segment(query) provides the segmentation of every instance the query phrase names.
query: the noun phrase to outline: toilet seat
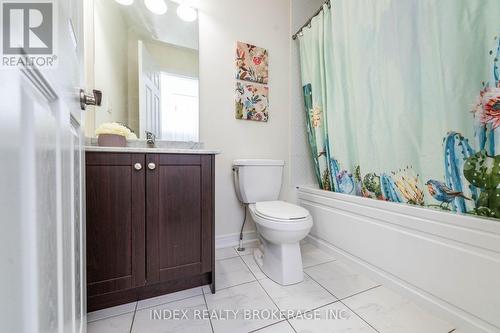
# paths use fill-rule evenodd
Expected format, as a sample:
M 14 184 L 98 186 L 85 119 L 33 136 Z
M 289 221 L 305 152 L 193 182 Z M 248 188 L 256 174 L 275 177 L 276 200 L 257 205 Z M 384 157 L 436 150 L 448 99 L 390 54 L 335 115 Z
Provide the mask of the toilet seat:
M 312 218 L 309 214 L 304 208 L 305 214 L 297 214 L 297 216 L 304 215 L 308 215 L 300 218 L 288 219 L 282 219 L 266 215 L 261 213 L 257 211 L 257 204 L 250 204 L 249 209 L 256 223 L 261 226 L 269 229 L 283 232 L 286 231 L 297 231 L 306 229 L 310 229 L 312 226 Z M 285 203 L 285 204 L 292 205 L 292 204 Z M 266 213 L 270 214 L 269 212 Z
M 304 208 L 287 202 L 281 201 L 266 201 L 262 202 L 257 202 L 254 207 L 255 207 L 255 213 L 262 218 L 267 219 L 278 222 L 299 222 L 309 217 L 309 212 Z

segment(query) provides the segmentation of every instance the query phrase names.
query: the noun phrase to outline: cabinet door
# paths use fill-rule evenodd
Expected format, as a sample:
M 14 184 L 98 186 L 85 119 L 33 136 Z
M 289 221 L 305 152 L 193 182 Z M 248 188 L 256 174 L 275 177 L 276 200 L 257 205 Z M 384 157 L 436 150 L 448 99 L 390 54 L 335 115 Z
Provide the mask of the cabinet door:
M 86 165 L 87 259 L 87 274 L 88 296 L 90 297 L 106 293 L 134 288 L 145 284 L 145 186 L 144 154 L 98 153 L 86 153 Z M 137 163 L 141 165 L 140 171 L 133 166 Z
M 153 154 L 145 156 L 148 167 L 146 178 L 147 187 L 147 284 L 169 281 L 201 274 L 211 271 L 212 223 L 212 171 L 211 156 L 199 155 L 158 155 Z

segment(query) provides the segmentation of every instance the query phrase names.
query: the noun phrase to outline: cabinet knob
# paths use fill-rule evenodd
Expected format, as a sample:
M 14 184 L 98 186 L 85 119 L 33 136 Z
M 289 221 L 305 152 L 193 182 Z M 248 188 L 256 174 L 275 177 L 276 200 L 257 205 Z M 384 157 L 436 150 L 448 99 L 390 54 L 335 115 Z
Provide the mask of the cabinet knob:
M 149 171 L 150 170 L 155 170 L 156 168 L 156 164 L 151 162 L 151 163 L 148 164 Z
M 143 168 L 142 167 L 141 163 L 135 163 L 134 165 L 134 169 L 138 171 L 139 171 Z

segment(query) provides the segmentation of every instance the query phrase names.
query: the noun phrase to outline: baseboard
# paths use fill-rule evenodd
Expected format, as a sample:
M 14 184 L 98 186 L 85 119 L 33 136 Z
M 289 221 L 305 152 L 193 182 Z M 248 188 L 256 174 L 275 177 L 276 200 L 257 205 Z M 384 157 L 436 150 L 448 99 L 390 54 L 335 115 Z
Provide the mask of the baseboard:
M 144 286 L 135 288 L 129 289 L 106 293 L 89 297 L 87 305 L 87 312 L 92 312 L 129 303 L 164 295 L 171 293 L 206 285 L 212 283 L 212 272 L 209 272 L 189 277 L 185 277 L 174 280 Z
M 499 332 L 496 328 L 473 316 L 469 313 L 465 312 L 450 304 L 441 300 L 385 271 L 382 270 L 351 254 L 325 241 L 311 235 L 308 235 L 305 240 L 342 261 L 349 263 L 374 280 L 410 299 L 435 314 L 456 325 L 461 333 L 467 333 L 465 332 L 476 333 L 481 332 L 488 333 Z
M 220 235 L 215 237 L 215 248 L 219 249 L 220 248 L 224 248 L 238 246 L 240 234 L 238 233 L 234 233 L 232 234 Z M 256 241 L 257 239 L 257 235 L 256 231 L 247 231 L 243 233 L 243 243 L 246 244 L 252 243 Z

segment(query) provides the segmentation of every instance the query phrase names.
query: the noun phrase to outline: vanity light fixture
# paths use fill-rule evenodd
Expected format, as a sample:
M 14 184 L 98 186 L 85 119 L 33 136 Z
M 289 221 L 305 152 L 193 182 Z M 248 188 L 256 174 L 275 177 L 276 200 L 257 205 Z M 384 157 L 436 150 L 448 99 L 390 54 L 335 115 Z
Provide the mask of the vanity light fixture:
M 166 13 L 168 9 L 168 8 L 164 0 L 144 0 L 144 3 L 147 8 L 148 9 L 153 13 L 158 15 L 162 15 Z
M 115 0 L 118 4 L 128 6 L 133 4 L 134 0 Z
M 192 22 L 196 20 L 197 18 L 197 11 L 191 7 L 187 5 L 183 4 L 180 4 L 177 9 L 177 13 L 178 17 L 187 22 Z

